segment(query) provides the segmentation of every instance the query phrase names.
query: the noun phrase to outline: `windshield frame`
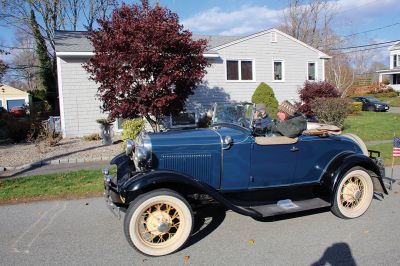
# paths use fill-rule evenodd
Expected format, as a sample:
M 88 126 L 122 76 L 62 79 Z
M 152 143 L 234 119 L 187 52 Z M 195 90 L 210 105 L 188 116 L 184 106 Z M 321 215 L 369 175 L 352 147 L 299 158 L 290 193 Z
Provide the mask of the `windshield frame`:
M 254 121 L 253 117 L 255 109 L 255 104 L 247 102 L 235 102 L 231 103 L 215 103 L 214 105 L 212 118 L 211 123 L 211 127 L 216 126 L 223 126 L 241 129 L 243 129 L 247 131 L 252 132 L 253 125 Z M 250 109 L 251 107 L 251 116 L 249 117 L 245 116 L 242 118 L 246 119 L 250 119 L 248 127 L 243 126 L 239 124 L 232 123 L 224 121 L 220 122 L 214 122 L 217 112 L 217 107 L 220 106 L 229 106 L 243 106 L 245 109 L 248 105 Z

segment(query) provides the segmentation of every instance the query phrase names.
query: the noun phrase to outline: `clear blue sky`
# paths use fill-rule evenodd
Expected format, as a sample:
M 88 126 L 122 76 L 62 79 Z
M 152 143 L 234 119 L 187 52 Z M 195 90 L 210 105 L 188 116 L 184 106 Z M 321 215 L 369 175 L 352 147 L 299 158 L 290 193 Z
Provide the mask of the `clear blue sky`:
M 199 34 L 247 35 L 265 29 L 276 26 L 281 20 L 283 9 L 287 6 L 287 1 L 271 0 L 267 1 L 257 0 L 224 0 L 220 1 L 206 0 L 195 1 L 189 0 L 160 0 L 161 5 L 166 6 L 178 14 L 182 23 L 193 32 Z M 361 32 L 395 23 L 400 21 L 400 5 L 399 0 L 332 0 L 337 14 L 334 24 L 334 30 L 339 34 L 343 36 L 357 32 Z M 400 24 L 395 26 L 360 35 L 356 35 L 357 39 L 357 43 L 361 44 L 365 43 L 394 40 L 400 39 Z M 0 43 L 8 45 L 12 44 L 14 38 L 12 30 L 9 28 L 0 27 Z M 138 2 L 126 0 L 127 3 Z M 154 3 L 156 0 L 150 0 Z

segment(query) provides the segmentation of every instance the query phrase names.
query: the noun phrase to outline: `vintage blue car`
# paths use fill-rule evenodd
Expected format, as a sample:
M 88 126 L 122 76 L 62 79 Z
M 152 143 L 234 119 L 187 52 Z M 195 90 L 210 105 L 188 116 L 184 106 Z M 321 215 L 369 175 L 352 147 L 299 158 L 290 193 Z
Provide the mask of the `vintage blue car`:
M 216 106 L 211 127 L 207 129 L 173 130 L 159 133 L 143 133 L 134 141 L 127 141 L 126 154 L 121 154 L 110 162 L 117 165 L 117 175 L 112 177 L 105 168 L 104 173 L 105 194 L 109 206 L 114 212 L 125 211 L 124 230 L 128 242 L 139 251 L 150 256 L 159 256 L 168 254 L 180 249 L 191 235 L 196 209 L 207 204 L 218 203 L 237 213 L 257 218 L 265 217 L 325 207 L 331 207 L 332 212 L 340 218 L 355 218 L 361 216 L 368 208 L 372 200 L 374 192 L 387 193 L 383 180 L 384 174 L 383 164 L 378 152 L 368 151 L 364 143 L 355 135 L 302 134 L 295 138 L 291 138 L 270 134 L 262 136 L 255 133 L 253 119 L 254 108 L 248 105 L 236 104 Z

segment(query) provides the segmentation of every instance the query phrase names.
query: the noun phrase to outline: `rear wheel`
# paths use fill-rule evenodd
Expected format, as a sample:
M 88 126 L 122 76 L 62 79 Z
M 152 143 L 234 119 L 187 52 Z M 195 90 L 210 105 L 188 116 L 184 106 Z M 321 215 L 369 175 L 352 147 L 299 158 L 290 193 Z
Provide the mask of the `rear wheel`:
M 169 254 L 177 250 L 182 247 L 190 236 L 193 224 L 193 216 L 191 208 L 187 201 L 179 194 L 171 190 L 165 189 L 159 189 L 144 194 L 131 203 L 127 211 L 124 222 L 124 229 L 125 235 L 129 243 L 135 248 L 146 255 L 155 256 L 160 256 Z
M 367 171 L 364 168 L 358 167 L 353 168 L 344 175 L 336 189 L 335 194 L 334 202 L 332 208 L 332 212 L 337 216 L 341 218 L 347 219 L 356 218 L 364 214 L 370 205 L 373 197 L 373 183 L 371 177 Z

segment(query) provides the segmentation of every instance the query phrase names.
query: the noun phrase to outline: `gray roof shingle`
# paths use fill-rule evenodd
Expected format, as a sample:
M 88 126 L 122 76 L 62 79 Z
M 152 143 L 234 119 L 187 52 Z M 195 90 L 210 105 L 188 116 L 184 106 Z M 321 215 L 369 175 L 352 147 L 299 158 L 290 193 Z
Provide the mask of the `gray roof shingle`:
M 89 41 L 86 37 L 87 32 L 83 31 L 56 31 L 55 36 L 55 42 L 56 52 L 89 52 L 93 51 L 93 47 Z M 218 46 L 240 39 L 244 36 L 227 36 L 205 35 L 193 35 L 194 40 L 204 39 L 208 40 L 209 47 L 207 53 L 218 53 L 215 51 L 209 51 Z

